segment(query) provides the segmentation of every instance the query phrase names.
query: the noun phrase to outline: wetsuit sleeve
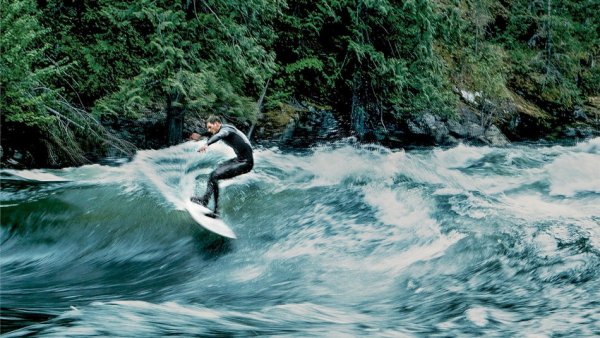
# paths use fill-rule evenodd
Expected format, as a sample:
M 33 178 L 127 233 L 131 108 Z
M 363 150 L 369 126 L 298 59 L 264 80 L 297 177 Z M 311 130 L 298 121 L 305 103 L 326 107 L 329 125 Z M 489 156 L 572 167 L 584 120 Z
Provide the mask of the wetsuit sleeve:
M 221 130 L 210 138 L 207 142 L 207 146 L 208 146 L 222 139 L 228 135 L 229 135 L 230 131 L 229 130 L 225 128 L 221 128 Z

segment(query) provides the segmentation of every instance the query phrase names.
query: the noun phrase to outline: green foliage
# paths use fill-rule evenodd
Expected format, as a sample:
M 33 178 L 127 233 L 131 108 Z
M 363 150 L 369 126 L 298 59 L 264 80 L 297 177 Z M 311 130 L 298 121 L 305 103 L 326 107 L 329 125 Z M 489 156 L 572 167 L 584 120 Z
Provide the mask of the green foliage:
M 14 2 L 2 0 L 0 4 L 2 34 L 0 36 L 0 43 L 2 50 L 0 57 L 0 72 L 2 76 L 0 80 L 2 91 L 0 106 L 3 121 L 21 123 L 27 126 L 34 126 L 40 128 L 46 128 L 54 122 L 55 117 L 47 115 L 45 105 L 52 101 L 55 95 L 52 90 L 46 87 L 44 82 L 56 72 L 56 68 L 51 66 L 35 69 L 35 65 L 44 61 L 44 50 L 49 47 L 42 42 L 47 30 L 43 29 L 35 17 L 33 1 L 18 1 Z
M 558 111 L 571 111 L 574 106 L 582 103 L 586 95 L 594 96 L 600 93 L 597 79 L 600 38 L 597 33 L 600 26 L 600 21 L 597 14 L 600 9 L 600 4 L 594 1 L 572 2 L 563 2 L 548 0 L 537 2 L 522 1 L 514 1 L 510 9 L 513 16 L 503 36 L 506 48 L 510 50 L 513 71 L 511 82 L 517 89 L 540 103 Z
M 403 110 L 412 112 L 413 114 L 427 111 L 440 115 L 451 115 L 455 106 L 455 102 L 448 79 L 446 65 L 444 61 L 434 47 L 435 43 L 436 25 L 439 15 L 435 13 L 439 10 L 428 1 L 417 0 L 415 1 L 408 1 L 403 5 L 404 22 L 408 22 L 408 28 L 414 35 L 410 37 L 414 45 L 414 58 L 410 59 L 411 90 L 403 98 Z
M 435 23 L 437 19 L 433 5 L 427 1 L 408 1 L 401 5 L 386 1 L 368 1 L 348 0 L 315 2 L 298 0 L 288 2 L 288 7 L 276 23 L 280 36 L 274 47 L 278 50 L 279 61 L 283 66 L 278 75 L 281 80 L 275 82 L 275 91 L 280 95 L 286 93 L 293 96 L 311 96 L 332 105 L 341 111 L 348 110 L 357 103 L 367 111 L 367 120 L 372 116 L 379 121 L 385 112 L 391 119 L 407 114 L 419 114 L 428 111 L 446 115 L 450 113 L 455 103 L 447 77 L 444 61 L 435 51 Z M 367 123 L 376 124 L 380 122 L 371 121 Z
M 486 126 L 498 120 L 506 110 L 511 97 L 507 79 L 509 71 L 509 56 L 502 46 L 491 42 L 490 37 L 494 18 L 505 14 L 504 8 L 497 2 L 485 0 L 470 0 L 462 2 L 456 1 L 450 5 L 440 8 L 441 22 L 440 26 L 443 31 L 440 37 L 445 43 L 443 47 L 443 53 L 453 71 L 451 77 L 452 81 L 458 88 L 475 93 L 475 99 L 480 112 L 480 118 L 482 126 Z
M 479 93 L 479 108 L 484 125 L 499 120 L 514 92 L 558 116 L 566 116 L 589 98 L 600 96 L 600 36 L 600 2 L 592 0 L 566 2 L 551 0 L 492 1 L 488 0 L 408 0 L 401 2 L 385 0 L 256 0 L 242 1 L 220 0 L 186 1 L 146 0 L 132 2 L 120 0 L 43 1 L 23 0 L 11 1 L 1 0 L 2 50 L 0 57 L 2 96 L 1 100 L 3 143 L 24 126 L 49 141 L 49 157 L 79 159 L 88 146 L 99 147 L 98 136 L 103 135 L 96 121 L 104 117 L 135 119 L 149 116 L 181 117 L 185 114 L 205 115 L 216 112 L 238 121 L 254 122 L 258 118 L 257 101 L 269 82 L 264 105 L 267 109 L 305 98 L 332 107 L 356 129 L 383 129 L 411 115 L 427 113 L 450 117 L 456 110 L 459 89 Z
M 22 0 L 18 1 L 1 1 L 0 6 L 2 14 L 0 25 L 2 29 L 0 40 L 2 51 L 0 58 L 0 65 L 2 93 L 0 103 L 2 114 L 2 142 L 9 147 L 22 147 L 43 157 L 39 162 L 54 165 L 65 163 L 82 163 L 86 161 L 84 154 L 91 143 L 93 147 L 99 147 L 103 144 L 111 144 L 122 148 L 127 146 L 108 134 L 86 111 L 74 104 L 64 95 L 65 89 L 54 84 L 56 79 L 65 77 L 66 72 L 73 69 L 73 65 L 64 60 L 56 61 L 47 56 L 51 47 L 48 41 L 52 41 L 49 29 L 45 29 L 38 19 L 36 6 L 33 1 Z
M 122 81 L 119 90 L 99 101 L 95 111 L 101 114 L 124 114 L 131 117 L 138 117 L 155 110 L 172 109 L 204 113 L 215 111 L 244 120 L 256 120 L 256 107 L 251 104 L 255 100 L 246 95 L 258 93 L 256 89 L 248 92 L 246 88 L 256 88 L 263 85 L 275 68 L 273 53 L 268 53 L 260 43 L 272 38 L 272 32 L 265 28 L 261 20 L 256 19 L 260 14 L 273 15 L 270 3 L 258 1 L 253 3 L 232 4 L 228 2 L 193 2 L 183 6 L 167 2 L 143 1 L 135 5 L 129 5 L 129 11 L 120 10 L 125 3 L 105 7 L 103 12 L 118 27 L 130 27 L 124 23 L 139 21 L 143 31 L 138 32 L 139 36 L 145 32 L 146 45 L 142 48 L 146 56 L 137 74 Z
M 324 65 L 322 61 L 317 58 L 313 57 L 308 57 L 287 65 L 285 68 L 285 73 L 291 74 L 307 69 L 312 69 L 315 71 L 322 71 Z

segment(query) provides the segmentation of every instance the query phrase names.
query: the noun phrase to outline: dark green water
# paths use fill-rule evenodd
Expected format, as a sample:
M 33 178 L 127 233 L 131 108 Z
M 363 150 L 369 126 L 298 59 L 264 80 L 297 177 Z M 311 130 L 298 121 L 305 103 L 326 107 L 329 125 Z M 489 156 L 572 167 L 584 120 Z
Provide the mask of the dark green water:
M 183 208 L 183 199 L 204 190 L 207 175 L 216 163 L 233 155 L 225 146 L 217 145 L 203 156 L 195 152 L 198 144 L 188 143 L 164 150 L 140 152 L 131 162 L 42 171 L 3 171 L 1 198 L 0 306 L 3 337 L 71 337 L 94 336 L 148 337 L 173 336 L 209 336 L 446 337 L 450 336 L 587 337 L 600 336 L 600 138 L 569 146 L 516 145 L 506 148 L 470 147 L 403 151 L 341 143 L 294 154 L 272 149 L 257 149 L 254 171 L 222 184 L 222 216 L 238 235 L 238 240 L 225 240 L 198 227 Z

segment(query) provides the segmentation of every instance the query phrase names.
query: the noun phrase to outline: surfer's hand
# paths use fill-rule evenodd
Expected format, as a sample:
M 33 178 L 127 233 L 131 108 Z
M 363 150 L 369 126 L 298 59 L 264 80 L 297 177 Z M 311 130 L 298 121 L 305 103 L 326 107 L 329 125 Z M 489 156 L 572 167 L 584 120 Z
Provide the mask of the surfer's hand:
M 198 150 L 198 152 L 202 153 L 206 151 L 208 147 L 207 145 L 205 145 L 201 146 Z
M 201 136 L 200 134 L 196 133 L 192 133 L 189 138 L 191 140 L 197 141 L 200 140 Z

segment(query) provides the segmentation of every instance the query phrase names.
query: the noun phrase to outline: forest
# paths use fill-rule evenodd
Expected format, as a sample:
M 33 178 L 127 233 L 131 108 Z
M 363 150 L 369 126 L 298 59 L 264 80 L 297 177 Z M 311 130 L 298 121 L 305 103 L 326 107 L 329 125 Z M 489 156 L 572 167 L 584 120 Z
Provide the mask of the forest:
M 0 43 L 2 163 L 9 166 L 12 157 L 31 167 L 53 167 L 83 164 L 110 153 L 131 154 L 148 131 L 126 130 L 129 123 L 153 118 L 163 121 L 153 133 L 166 146 L 185 140 L 186 121 L 219 114 L 248 132 L 257 125 L 269 125 L 269 119 L 287 121 L 300 101 L 329 110 L 349 134 L 366 141 L 382 141 L 399 130 L 409 121 L 427 115 L 446 121 L 459 118 L 465 105 L 476 112 L 482 127 L 496 125 L 504 131 L 519 117 L 532 120 L 535 131 L 510 134 L 513 139 L 562 137 L 555 129 L 584 120 L 597 133 L 600 114 L 600 2 L 594 0 L 572 1 L 534 0 L 416 0 L 398 1 L 376 0 L 257 0 L 239 1 L 223 0 L 141 1 L 102 0 L 1 0 Z

